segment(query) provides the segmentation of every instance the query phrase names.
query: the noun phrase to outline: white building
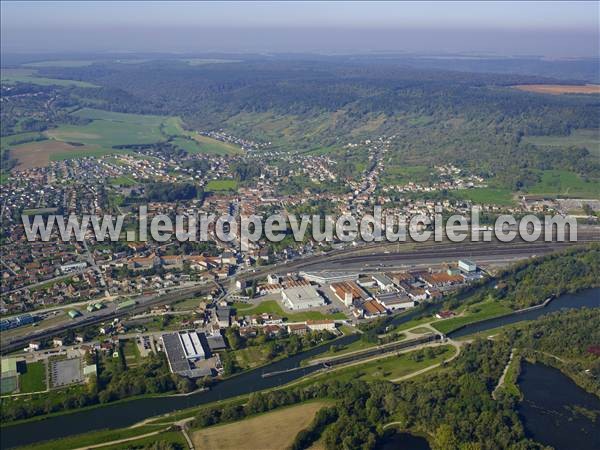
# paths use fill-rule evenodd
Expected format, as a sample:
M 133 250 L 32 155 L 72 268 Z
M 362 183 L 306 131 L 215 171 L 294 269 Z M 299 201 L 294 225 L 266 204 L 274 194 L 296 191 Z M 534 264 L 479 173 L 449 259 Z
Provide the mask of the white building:
M 458 265 L 459 269 L 465 272 L 473 272 L 477 271 L 477 264 L 472 261 L 464 259 L 462 259 L 458 261 Z
M 298 286 L 282 290 L 282 301 L 286 307 L 292 310 L 299 310 L 313 308 L 323 306 L 326 304 L 324 300 L 313 286 L 307 285 L 309 286 Z
M 198 334 L 195 332 L 180 332 L 179 335 L 182 347 L 185 353 L 186 358 L 195 360 L 198 359 L 204 359 L 206 356 L 205 352 L 200 342 Z

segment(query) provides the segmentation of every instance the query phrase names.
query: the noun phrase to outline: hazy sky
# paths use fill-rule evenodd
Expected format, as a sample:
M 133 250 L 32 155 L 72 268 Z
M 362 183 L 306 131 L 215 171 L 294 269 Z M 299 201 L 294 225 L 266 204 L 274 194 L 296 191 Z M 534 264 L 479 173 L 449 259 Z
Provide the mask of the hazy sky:
M 125 2 L 26 2 L 1 0 L 2 51 L 7 52 L 110 51 L 150 51 L 183 52 L 224 51 L 357 52 L 376 51 L 419 52 L 489 52 L 505 54 L 539 54 L 553 56 L 598 56 L 600 8 L 598 1 L 580 2 L 354 2 Z

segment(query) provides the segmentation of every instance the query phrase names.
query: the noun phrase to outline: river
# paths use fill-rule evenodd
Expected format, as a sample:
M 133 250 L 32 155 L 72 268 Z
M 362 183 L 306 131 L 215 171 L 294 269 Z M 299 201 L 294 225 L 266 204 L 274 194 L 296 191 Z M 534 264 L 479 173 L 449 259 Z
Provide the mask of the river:
M 323 345 L 269 365 L 228 379 L 216 384 L 208 391 L 185 396 L 158 397 L 138 399 L 91 409 L 86 409 L 37 421 L 2 427 L 0 442 L 2 448 L 31 444 L 39 441 L 54 439 L 101 429 L 126 427 L 148 418 L 177 410 L 183 409 L 283 385 L 318 370 L 321 366 L 308 366 L 298 370 L 269 377 L 263 379 L 262 374 L 268 372 L 276 372 L 298 367 L 302 360 L 314 357 L 328 350 L 330 345 Z M 548 306 L 523 313 L 517 313 L 465 327 L 451 334 L 452 338 L 468 334 L 523 320 L 531 320 L 543 314 L 563 308 L 600 307 L 600 289 L 592 289 L 576 294 L 568 294 L 555 299 Z M 346 345 L 358 339 L 360 335 L 349 335 L 334 341 L 338 345 Z M 413 313 L 400 315 L 392 322 L 397 325 L 413 318 Z
M 541 364 L 532 364 L 524 361 L 518 381 L 519 387 L 523 394 L 524 399 L 519 405 L 518 410 L 525 427 L 526 434 L 533 439 L 543 444 L 552 446 L 557 450 L 595 450 L 600 449 L 600 399 L 576 385 L 573 381 L 557 369 Z M 575 412 L 579 411 L 595 411 L 596 417 L 595 421 L 583 414 Z

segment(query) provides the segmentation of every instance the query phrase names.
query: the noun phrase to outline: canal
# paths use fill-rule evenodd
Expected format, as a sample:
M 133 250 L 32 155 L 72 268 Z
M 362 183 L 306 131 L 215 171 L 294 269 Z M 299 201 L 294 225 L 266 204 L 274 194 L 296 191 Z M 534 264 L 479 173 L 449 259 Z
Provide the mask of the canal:
M 328 350 L 330 345 L 323 345 L 271 364 L 228 379 L 214 385 L 211 390 L 186 396 L 159 397 L 138 399 L 91 409 L 86 409 L 37 421 L 2 427 L 0 443 L 3 449 L 103 429 L 126 427 L 151 417 L 175 411 L 283 385 L 319 370 L 321 366 L 307 366 L 295 371 L 286 372 L 270 377 L 263 377 L 262 373 L 284 371 L 297 367 L 306 359 L 311 359 Z M 453 338 L 524 320 L 532 320 L 544 314 L 564 308 L 600 307 L 600 289 L 592 289 L 576 294 L 567 294 L 556 299 L 545 307 L 521 313 L 517 313 L 467 326 L 449 335 Z M 346 345 L 358 339 L 360 335 L 347 335 L 335 341 L 336 345 Z M 411 320 L 412 314 L 398 316 L 395 325 Z
M 564 309 L 577 309 L 583 307 L 595 308 L 600 307 L 600 287 L 594 289 L 590 289 L 573 294 L 565 294 L 553 300 L 544 307 L 529 310 L 521 312 L 517 312 L 499 317 L 486 320 L 467 325 L 452 332 L 448 333 L 448 337 L 455 339 L 476 333 L 519 322 L 526 320 L 532 320 L 546 314 Z

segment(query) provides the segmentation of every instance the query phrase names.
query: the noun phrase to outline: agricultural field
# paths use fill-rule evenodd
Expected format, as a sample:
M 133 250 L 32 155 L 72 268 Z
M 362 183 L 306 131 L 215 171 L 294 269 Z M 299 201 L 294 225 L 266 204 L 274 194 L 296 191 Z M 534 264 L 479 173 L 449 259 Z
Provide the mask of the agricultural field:
M 98 61 L 88 60 L 49 60 L 47 61 L 41 61 L 28 63 L 21 65 L 24 67 L 32 67 L 36 68 L 47 67 L 62 67 L 66 68 L 87 67 Z
M 241 149 L 231 144 L 225 143 L 184 130 L 180 118 L 174 117 L 120 113 L 88 108 L 82 108 L 72 113 L 73 116 L 91 120 L 87 125 L 62 125 L 42 133 L 24 133 L 2 138 L 2 151 L 11 148 L 11 157 L 18 161 L 17 168 L 22 169 L 46 166 L 51 161 L 85 157 L 97 157 L 115 153 L 130 153 L 128 149 L 114 148 L 122 146 L 152 144 L 170 141 L 175 145 L 190 153 L 237 154 L 241 153 Z M 214 186 L 215 190 L 236 189 L 226 186 L 234 181 L 224 181 L 220 187 L 219 182 Z
M 244 303 L 234 303 L 233 306 L 237 311 L 238 315 L 258 315 L 264 313 L 268 313 L 277 315 L 281 317 L 285 317 L 290 321 L 322 320 L 325 319 L 345 319 L 346 317 L 343 313 L 329 314 L 325 314 L 318 311 L 311 311 L 292 313 L 287 312 L 283 310 L 276 300 L 267 300 L 262 302 L 257 307 L 248 307 L 248 305 Z
M 18 82 L 34 84 L 45 86 L 53 85 L 60 86 L 71 86 L 87 88 L 93 88 L 100 87 L 90 83 L 81 81 L 61 79 L 55 79 L 36 76 L 36 70 L 30 69 L 3 69 L 0 73 L 0 79 L 2 84 L 14 84 Z
M 223 155 L 228 154 L 239 154 L 243 153 L 241 149 L 237 146 L 233 144 L 225 142 L 220 141 L 209 137 L 197 134 L 192 134 L 189 136 L 196 141 L 200 146 L 200 152 L 205 153 L 210 153 Z
M 575 173 L 564 170 L 550 170 L 542 172 L 541 179 L 538 183 L 529 189 L 529 194 L 540 194 L 557 195 L 573 197 L 594 198 L 600 198 L 600 183 L 584 180 Z
M 50 160 L 58 160 L 88 156 L 100 156 L 107 154 L 113 153 L 117 150 L 104 148 L 94 145 L 74 145 L 70 143 L 54 140 L 44 140 L 40 141 L 31 142 L 14 146 L 11 150 L 10 156 L 17 160 L 16 169 L 25 169 L 48 166 Z
M 517 85 L 513 88 L 524 91 L 538 93 L 555 95 L 568 94 L 600 94 L 600 85 L 593 84 L 579 85 L 570 85 L 533 84 L 529 85 Z
M 96 145 L 109 148 L 115 146 L 149 144 L 166 141 L 160 130 L 160 126 L 164 119 L 158 116 L 146 116 L 142 115 L 117 113 L 85 108 L 76 112 L 72 115 L 92 120 L 89 124 L 81 126 L 75 125 L 63 125 L 45 133 L 50 137 L 60 141 L 91 145 Z
M 567 136 L 528 136 L 524 138 L 524 142 L 530 143 L 537 146 L 546 147 L 566 148 L 569 147 L 584 147 L 596 155 L 600 155 L 600 129 L 579 129 L 571 132 L 571 134 Z
M 252 448 L 277 449 L 288 448 L 292 443 L 297 433 L 309 425 L 318 411 L 328 404 L 324 402 L 309 402 L 300 405 L 283 408 L 233 423 L 205 428 L 192 432 L 191 437 L 195 448 L 206 450 L 235 450 L 248 447 L 248 443 L 252 442 Z
M 47 389 L 46 382 L 46 368 L 43 361 L 38 361 L 40 362 L 28 363 L 26 368 L 26 372 L 19 376 L 19 383 L 20 393 L 25 393 L 43 391 Z
M 207 58 L 189 58 L 181 60 L 185 62 L 191 66 L 196 66 L 210 64 L 232 63 L 241 62 L 240 60 L 225 59 Z

